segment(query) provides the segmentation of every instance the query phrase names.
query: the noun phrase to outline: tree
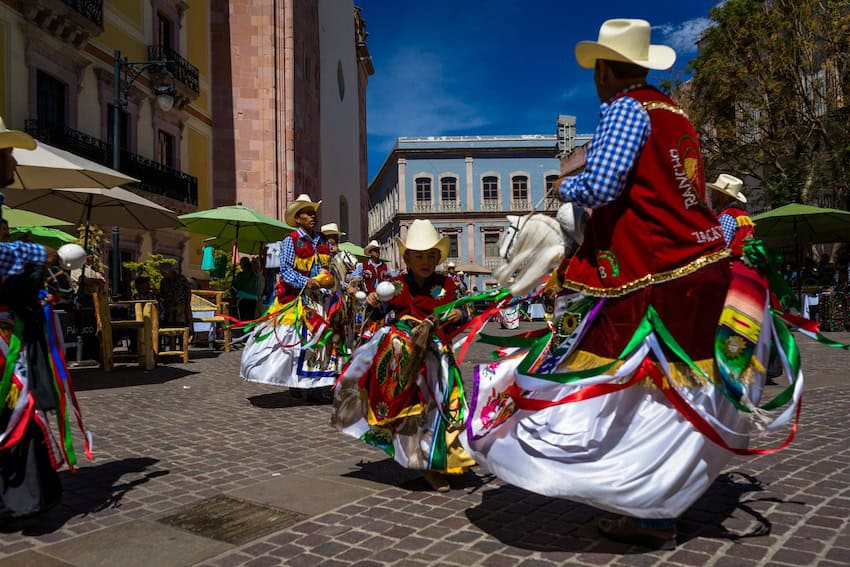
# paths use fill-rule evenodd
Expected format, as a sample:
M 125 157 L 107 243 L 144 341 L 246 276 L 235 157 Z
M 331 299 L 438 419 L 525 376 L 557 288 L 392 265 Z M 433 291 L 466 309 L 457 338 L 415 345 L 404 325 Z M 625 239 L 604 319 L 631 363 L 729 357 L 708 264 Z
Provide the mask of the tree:
M 731 172 L 739 176 L 750 176 L 760 181 L 767 199 L 775 206 L 790 202 L 819 203 L 848 209 L 850 194 L 850 67 L 850 4 L 845 0 L 729 0 L 711 11 L 712 26 L 706 30 L 700 42 L 700 53 L 692 64 L 693 78 L 689 86 L 689 111 L 699 131 L 709 173 Z
M 159 285 L 163 278 L 161 271 L 164 266 L 171 265 L 176 265 L 177 261 L 176 259 L 166 257 L 160 254 L 150 253 L 147 260 L 143 262 L 124 262 L 122 266 L 134 272 L 136 276 L 144 276 L 149 278 L 152 289 L 159 289 Z M 131 285 L 132 292 L 136 292 L 134 281 Z

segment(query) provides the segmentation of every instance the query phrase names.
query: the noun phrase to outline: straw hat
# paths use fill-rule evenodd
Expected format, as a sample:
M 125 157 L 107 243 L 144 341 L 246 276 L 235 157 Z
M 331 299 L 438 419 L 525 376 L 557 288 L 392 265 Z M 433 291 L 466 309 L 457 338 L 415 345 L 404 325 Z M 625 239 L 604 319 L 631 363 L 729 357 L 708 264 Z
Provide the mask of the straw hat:
M 346 235 L 346 233 L 339 230 L 337 223 L 329 223 L 321 226 L 321 232 L 327 236 L 331 236 L 336 235 L 337 237 Z
M 308 209 L 315 211 L 318 209 L 322 201 L 313 202 L 307 194 L 301 194 L 287 206 L 284 215 L 284 219 L 287 224 L 294 226 L 296 223 L 295 218 L 301 210 Z
M 2 117 L 0 117 L 0 149 L 15 148 L 30 150 L 36 149 L 36 141 L 29 135 L 21 131 L 11 130 L 7 129 Z
M 441 237 L 429 220 L 415 219 L 408 229 L 405 241 L 403 241 L 397 236 L 397 241 L 402 257 L 407 249 L 418 251 L 426 251 L 432 249 L 436 249 L 441 253 L 438 262 L 442 262 L 448 255 L 449 249 L 449 242 L 448 237 Z
M 381 246 L 377 240 L 372 240 L 364 247 L 364 251 L 367 255 L 369 253 L 371 249 L 374 249 L 380 251 Z
M 447 268 L 456 268 L 456 264 L 453 262 L 448 262 L 446 265 Z
M 742 191 L 744 184 L 742 180 L 730 174 L 720 174 L 714 183 L 706 183 L 706 186 L 733 197 L 743 203 L 747 203 L 747 200 Z
M 668 46 L 650 44 L 650 25 L 648 21 L 637 19 L 612 19 L 604 22 L 599 30 L 598 41 L 583 41 L 578 43 L 575 48 L 575 55 L 579 65 L 585 68 L 594 68 L 596 60 L 601 59 L 628 62 L 648 69 L 663 70 L 672 67 L 676 59 L 676 52 Z

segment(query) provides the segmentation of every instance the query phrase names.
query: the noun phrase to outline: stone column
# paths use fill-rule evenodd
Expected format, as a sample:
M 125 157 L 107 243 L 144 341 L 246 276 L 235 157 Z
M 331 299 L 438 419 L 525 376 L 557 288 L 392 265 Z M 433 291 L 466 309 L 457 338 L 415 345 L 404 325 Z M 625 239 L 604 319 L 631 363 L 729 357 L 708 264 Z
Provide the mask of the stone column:
M 475 235 L 474 231 L 475 227 L 475 223 L 468 223 L 467 228 L 467 245 L 468 251 L 467 258 L 469 263 L 475 263 Z
M 473 171 L 473 157 L 469 156 L 465 157 L 466 169 L 466 211 L 475 211 L 474 194 Z
M 410 212 L 407 210 L 406 197 L 406 158 L 400 158 L 397 160 L 398 174 L 398 189 L 399 193 L 398 202 L 398 213 L 405 213 Z

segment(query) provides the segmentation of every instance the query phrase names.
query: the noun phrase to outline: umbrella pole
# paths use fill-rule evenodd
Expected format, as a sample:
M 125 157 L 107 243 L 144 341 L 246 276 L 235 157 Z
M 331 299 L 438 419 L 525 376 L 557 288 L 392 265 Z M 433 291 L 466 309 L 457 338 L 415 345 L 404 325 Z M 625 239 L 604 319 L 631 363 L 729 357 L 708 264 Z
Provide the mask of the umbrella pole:
M 112 267 L 112 296 L 116 298 L 119 294 L 120 280 L 120 263 L 120 230 L 117 226 L 112 228 L 112 246 L 113 250 Z
M 238 257 L 238 242 L 240 225 L 237 220 L 236 226 L 235 237 L 233 242 L 233 246 L 235 249 L 235 255 L 233 250 L 231 250 L 231 261 L 232 265 L 231 272 L 231 305 L 236 308 L 236 312 L 238 316 L 238 308 L 235 288 L 234 283 L 236 272 L 236 262 L 234 261 L 235 257 Z
M 797 224 L 796 215 L 793 219 L 793 228 L 795 252 L 795 257 L 797 265 L 797 272 L 796 287 L 800 309 L 802 309 L 802 265 L 799 248 Z

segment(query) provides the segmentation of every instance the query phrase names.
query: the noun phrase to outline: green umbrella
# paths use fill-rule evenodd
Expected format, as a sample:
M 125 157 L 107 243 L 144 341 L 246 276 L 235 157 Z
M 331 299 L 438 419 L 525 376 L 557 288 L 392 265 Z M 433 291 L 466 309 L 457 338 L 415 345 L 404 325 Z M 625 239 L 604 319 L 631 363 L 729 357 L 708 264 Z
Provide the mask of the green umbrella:
M 266 242 L 261 242 L 245 239 L 241 235 L 237 244 L 239 252 L 245 254 L 256 255 L 260 253 Z M 230 253 L 232 248 L 233 241 L 216 237 L 210 237 L 204 240 L 204 246 L 211 246 L 216 249 L 220 250 L 224 250 Z
M 185 230 L 194 233 L 217 237 L 217 241 L 226 242 L 238 241 L 242 239 L 249 241 L 264 243 L 281 240 L 286 233 L 296 230 L 285 223 L 241 205 L 233 205 L 181 215 L 179 219 L 185 224 Z
M 9 227 L 13 229 L 21 227 L 38 227 L 67 226 L 71 224 L 70 222 L 54 218 L 48 216 L 3 205 L 2 210 L 2 217 L 9 223 Z
M 795 203 L 783 206 L 773 210 L 754 216 L 755 230 L 756 235 L 774 244 L 796 244 L 802 241 L 808 243 L 841 242 L 850 241 L 850 212 L 841 210 L 817 207 Z
M 357 245 L 351 242 L 343 242 L 339 244 L 339 249 L 348 252 L 356 257 L 361 260 L 365 260 L 368 259 L 368 255 L 364 251 L 363 247 Z
M 63 231 L 58 229 L 39 226 L 33 226 L 29 227 L 21 227 L 10 229 L 10 240 L 15 241 L 23 239 L 29 233 L 28 241 L 50 247 L 57 249 L 65 244 L 77 241 L 77 238 Z

